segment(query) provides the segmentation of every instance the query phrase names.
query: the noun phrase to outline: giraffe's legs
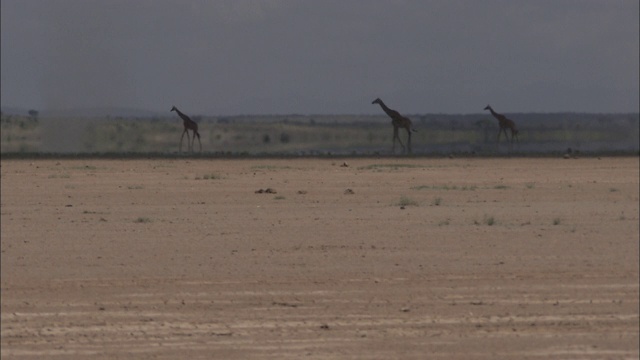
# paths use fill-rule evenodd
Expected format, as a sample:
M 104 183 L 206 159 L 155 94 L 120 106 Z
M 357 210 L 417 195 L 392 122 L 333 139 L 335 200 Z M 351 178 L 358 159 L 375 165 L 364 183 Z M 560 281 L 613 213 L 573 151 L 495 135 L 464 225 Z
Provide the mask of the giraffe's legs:
M 199 134 L 195 131 L 194 130 L 192 141 L 191 143 L 192 145 L 191 151 L 193 152 L 193 149 L 195 141 L 196 136 L 196 134 L 199 142 L 199 149 L 200 153 L 202 151 L 202 147 L 200 138 Z
M 394 131 L 392 139 L 392 154 L 395 154 L 396 141 L 397 133 L 397 129 L 395 128 L 394 127 Z
M 398 127 L 394 127 L 393 139 L 393 143 L 392 152 L 395 153 L 395 148 L 396 140 L 398 141 L 402 149 L 403 154 L 405 151 L 405 147 L 400 138 L 398 132 Z
M 411 144 L 411 129 L 409 128 L 407 128 L 408 136 L 407 145 L 408 153 L 410 154 L 412 153 Z
M 500 136 L 503 132 L 504 133 L 506 140 L 509 141 L 509 137 L 507 133 L 505 128 L 500 128 L 499 133 L 498 131 L 497 142 L 499 146 L 500 140 Z
M 180 140 L 179 151 L 181 154 L 182 150 L 182 144 L 185 133 L 187 134 L 187 140 L 189 144 L 189 137 L 186 127 L 183 132 Z

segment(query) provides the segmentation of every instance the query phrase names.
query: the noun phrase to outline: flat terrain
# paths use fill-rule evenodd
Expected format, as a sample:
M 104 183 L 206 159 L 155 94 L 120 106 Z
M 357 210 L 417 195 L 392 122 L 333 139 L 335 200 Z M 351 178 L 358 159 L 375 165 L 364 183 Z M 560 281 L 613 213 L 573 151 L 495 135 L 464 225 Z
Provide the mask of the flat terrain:
M 301 359 L 504 359 L 637 359 L 639 355 L 639 158 L 536 159 L 532 158 L 468 159 L 393 158 L 303 159 L 2 160 L 1 165 L 1 354 L 3 359 L 51 358 L 70 359 Z

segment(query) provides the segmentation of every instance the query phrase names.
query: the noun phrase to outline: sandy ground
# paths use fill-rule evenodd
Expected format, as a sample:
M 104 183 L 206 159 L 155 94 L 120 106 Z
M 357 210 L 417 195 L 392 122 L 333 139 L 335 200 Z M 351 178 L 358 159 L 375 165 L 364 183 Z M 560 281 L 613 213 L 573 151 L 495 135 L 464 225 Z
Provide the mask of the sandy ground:
M 424 359 L 501 359 L 637 359 L 639 355 L 639 158 L 534 159 L 430 159 L 418 158 L 342 159 L 10 160 L 1 161 L 1 354 L 3 359 L 49 358 L 156 359 Z M 276 192 L 255 193 L 270 188 Z

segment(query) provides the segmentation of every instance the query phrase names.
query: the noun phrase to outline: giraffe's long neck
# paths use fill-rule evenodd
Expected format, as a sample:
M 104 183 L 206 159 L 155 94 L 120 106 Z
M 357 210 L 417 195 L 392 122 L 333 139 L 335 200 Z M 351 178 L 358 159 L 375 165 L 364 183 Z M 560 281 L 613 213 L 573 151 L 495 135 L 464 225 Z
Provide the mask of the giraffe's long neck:
M 190 118 L 185 114 L 181 112 L 181 111 L 176 108 L 177 109 L 175 109 L 179 116 L 186 122 L 190 120 Z
M 392 110 L 385 105 L 384 102 L 380 101 L 379 104 L 385 113 L 390 116 L 393 117 L 393 115 Z
M 503 126 L 505 122 L 505 120 L 504 116 L 496 112 L 490 107 L 489 108 L 490 111 L 493 117 L 497 119 L 501 126 Z

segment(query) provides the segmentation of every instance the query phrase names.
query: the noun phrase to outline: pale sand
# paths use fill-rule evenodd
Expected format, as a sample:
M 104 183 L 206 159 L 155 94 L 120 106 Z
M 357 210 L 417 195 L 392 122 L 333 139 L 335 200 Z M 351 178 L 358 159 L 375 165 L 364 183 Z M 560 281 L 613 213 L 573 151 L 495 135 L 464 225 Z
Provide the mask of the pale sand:
M 179 160 L 2 160 L 1 236 L 2 358 L 119 359 L 347 359 L 590 358 L 639 358 L 639 267 L 639 158 L 623 158 L 539 159 L 430 159 L 426 158 Z M 254 193 L 271 187 L 278 193 Z M 401 208 L 400 202 L 414 203 Z

